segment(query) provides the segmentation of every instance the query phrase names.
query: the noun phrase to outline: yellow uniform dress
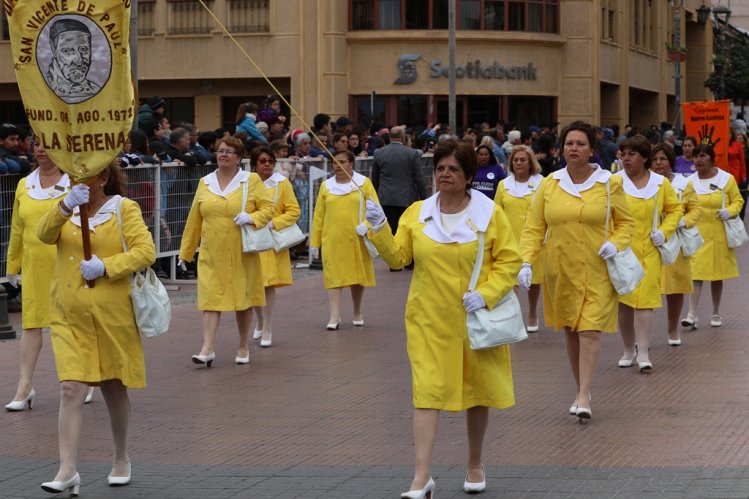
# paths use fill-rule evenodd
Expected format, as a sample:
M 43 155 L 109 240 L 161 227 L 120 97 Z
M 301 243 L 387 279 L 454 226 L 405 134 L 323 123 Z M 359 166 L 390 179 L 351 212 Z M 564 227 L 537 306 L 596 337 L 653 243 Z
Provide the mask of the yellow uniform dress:
M 594 331 L 617 332 L 618 296 L 609 279 L 606 263 L 598 253 L 605 240 L 605 227 L 607 199 L 606 182 L 610 184 L 611 206 L 610 229 L 607 238 L 620 252 L 629 246 L 634 225 L 622 186 L 622 179 L 595 165 L 590 165 L 596 169 L 583 184 L 574 185 L 566 168 L 558 170 L 545 179 L 536 194 L 520 240 L 520 250 L 524 262 L 536 261 L 548 229 L 544 267 L 543 297 L 546 324 L 558 329 L 569 328 L 573 331 Z
M 143 351 L 132 308 L 129 277 L 133 272 L 150 265 L 155 261 L 155 247 L 137 202 L 123 198 L 121 208 L 124 238 L 130 250 L 124 253 L 115 211 L 118 195 L 107 201 L 89 221 L 92 253 L 101 259 L 105 266 L 106 275 L 95 280 L 95 288 L 89 288 L 81 276 L 80 265 L 83 255 L 80 222 L 76 215 L 71 219 L 62 216 L 57 205 L 53 206 L 39 221 L 37 233 L 42 242 L 57 245 L 55 270 L 50 291 L 51 340 L 59 381 L 74 380 L 95 385 L 106 380 L 119 379 L 127 388 L 144 388 L 146 384 Z
M 281 230 L 295 224 L 301 214 L 299 205 L 293 191 L 293 187 L 286 177 L 278 173 L 274 173 L 264 184 L 275 204 L 275 214 L 272 220 L 274 230 Z M 293 284 L 289 248 L 277 253 L 272 249 L 260 254 L 264 287 L 280 287 Z
M 493 307 L 515 285 L 521 262 L 509 222 L 503 211 L 479 191 L 471 190 L 472 196 L 464 217 L 448 235 L 442 227 L 438 194 L 410 206 L 400 218 L 397 233 L 393 236 L 387 224 L 371 236 L 385 262 L 392 268 L 400 268 L 413 261 L 415 265 L 406 306 L 405 318 L 408 354 L 412 369 L 413 401 L 415 408 L 458 411 L 477 406 L 504 408 L 515 405 L 510 353 L 507 345 L 484 350 L 471 350 L 466 328 L 466 313 L 461 302 L 467 289 L 478 251 L 476 234 L 471 225 L 485 232 L 483 263 L 476 290 L 480 293 L 489 307 Z
M 361 237 L 357 234 L 356 229 L 360 222 L 360 193 L 350 183 L 338 184 L 332 176 L 321 185 L 315 207 L 312 230 L 310 238 L 310 247 L 320 248 L 323 264 L 324 287 L 327 289 L 345 287 L 354 285 L 371 286 L 376 285 L 373 263 Z M 377 195 L 369 179 L 355 172 L 352 179 L 368 197 L 379 203 Z
M 683 208 L 669 181 L 657 173 L 650 171 L 648 183 L 642 189 L 638 189 L 632 182 L 624 170 L 623 170 L 615 175 L 621 176 L 629 208 L 635 222 L 635 226 L 630 247 L 642 265 L 645 275 L 633 292 L 619 298 L 620 303 L 636 309 L 652 309 L 661 307 L 661 284 L 662 264 L 659 251 L 651 240 L 650 235 L 653 230 L 654 212 L 657 202 L 658 218 L 658 228 L 668 240 L 674 233 L 679 220 L 683 215 Z
M 11 222 L 11 230 L 7 258 L 7 274 L 21 274 L 23 281 L 22 306 L 22 329 L 30 329 L 50 326 L 49 313 L 50 288 L 55 264 L 55 248 L 40 241 L 37 235 L 37 226 L 39 219 L 51 209 L 69 189 L 69 179 L 67 174 L 63 175 L 57 185 L 47 189 L 42 189 L 38 169 L 19 181 L 16 191 Z
M 661 288 L 661 294 L 687 294 L 693 292 L 693 287 L 691 271 L 691 257 L 685 257 L 680 250 L 676 260 L 672 265 L 662 265 Z M 683 175 L 675 174 L 671 183 L 679 198 L 684 210 L 683 219 L 688 229 L 696 225 L 703 213 L 702 207 L 691 183 Z
M 517 183 L 511 172 L 506 179 L 500 180 L 494 200 L 505 212 L 511 225 L 514 236 L 519 241 L 531 204 L 534 195 L 543 180 L 542 176 L 538 174 L 532 175 L 527 183 Z M 532 263 L 532 284 L 542 284 L 543 278 L 543 264 L 544 252 L 542 248 L 536 260 Z
M 696 226 L 706 243 L 691 257 L 692 269 L 692 278 L 696 281 L 718 281 L 740 276 L 734 250 L 728 247 L 723 221 L 717 217 L 717 213 L 722 207 L 722 199 L 725 192 L 725 207 L 732 218 L 738 215 L 744 202 L 741 196 L 737 185 L 732 175 L 722 170 L 718 170 L 718 174 L 714 177 L 704 181 L 700 180 L 696 172 L 687 178 L 692 182 L 696 193 L 703 208 L 703 214 Z
M 234 221 L 235 216 L 242 211 L 242 183 L 249 183 L 247 203 L 243 210 L 251 215 L 256 227 L 264 227 L 271 219 L 274 212 L 273 202 L 257 174 L 239 170 L 222 192 L 215 172 L 203 177 L 199 183 L 183 234 L 179 257 L 185 261 L 191 261 L 200 241 L 200 250 L 198 258 L 198 309 L 205 311 L 242 311 L 254 306 L 265 306 L 264 288 L 259 253 L 243 253 L 240 227 Z

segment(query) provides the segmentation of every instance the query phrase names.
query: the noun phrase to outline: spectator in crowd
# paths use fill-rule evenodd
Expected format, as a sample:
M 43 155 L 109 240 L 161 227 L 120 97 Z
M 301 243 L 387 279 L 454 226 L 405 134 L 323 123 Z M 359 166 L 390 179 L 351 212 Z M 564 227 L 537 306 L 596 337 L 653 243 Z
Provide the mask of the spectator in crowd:
M 24 127 L 17 127 L 18 133 L 18 152 L 20 156 L 24 156 L 33 164 L 35 160 L 33 152 L 33 147 L 32 143 L 33 135 L 28 128 Z
M 146 101 L 139 109 L 137 119 L 138 127 L 145 131 L 156 129 L 155 125 L 156 123 L 160 124 L 161 118 L 165 110 L 165 100 L 158 96 L 151 96 Z
M 610 128 L 597 128 L 597 151 L 600 158 L 602 169 L 611 170 L 611 167 L 616 158 L 617 146 L 612 142 L 613 132 Z
M 188 130 L 189 134 L 189 151 L 196 160 L 197 164 L 200 165 L 215 161 L 215 155 L 201 145 L 198 140 L 200 132 L 197 126 L 192 123 L 186 122 L 179 122 L 178 127 Z
M 362 224 L 364 198 L 377 200 L 377 195 L 370 179 L 353 171 L 355 156 L 348 150 L 336 153 L 333 165 L 334 175 L 321 184 L 314 212 L 314 218 L 310 241 L 310 251 L 314 259 L 318 259 L 322 254 L 324 286 L 328 291 L 330 315 L 326 330 L 338 330 L 341 322 L 340 307 L 343 287 L 350 287 L 353 304 L 353 326 L 364 326 L 362 303 L 365 286 L 375 286 L 375 276 L 373 262 L 359 231 Z M 363 232 L 366 236 L 366 225 Z
M 370 176 L 374 188 L 377 192 L 388 222 L 393 232 L 397 230 L 399 219 L 406 209 L 415 201 L 427 198 L 426 184 L 421 167 L 420 151 L 404 146 L 403 141 L 405 130 L 405 126 L 395 126 L 390 131 L 390 144 L 375 151 Z
M 295 224 L 300 216 L 300 209 L 291 184 L 287 178 L 280 173 L 274 173 L 276 159 L 271 149 L 266 146 L 259 146 L 253 150 L 250 156 L 250 163 L 253 170 L 260 176 L 269 197 L 273 199 L 275 210 L 273 218 L 268 224 L 271 229 L 280 231 Z M 277 288 L 293 284 L 289 249 L 285 249 L 279 252 L 272 249 L 260 253 L 263 281 L 265 292 L 265 306 L 254 308 L 258 319 L 256 328 L 253 334 L 253 339 L 260 340 L 260 346 L 264 348 L 272 346 L 272 334 L 271 323 Z
M 674 172 L 686 176 L 692 175 L 695 171 L 694 158 L 693 156 L 694 150 L 698 143 L 697 139 L 693 136 L 686 136 L 682 142 L 682 155 L 677 157 L 674 169 Z
M 77 447 L 83 419 L 82 408 L 89 385 L 99 385 L 110 417 L 114 449 L 112 469 L 107 478 L 109 485 L 127 485 L 131 477 L 131 464 L 128 454 L 127 438 L 131 416 L 128 388 L 146 388 L 144 355 L 134 316 L 128 277 L 135 271 L 152 264 L 155 258 L 154 241 L 146 226 L 137 203 L 121 196 L 126 192 L 121 170 L 116 159 L 111 165 L 87 182 L 75 185 L 64 199 L 54 205 L 39 221 L 36 233 L 42 242 L 56 246 L 56 265 L 50 291 L 51 340 L 61 392 L 58 425 L 60 448 L 60 467 L 53 481 L 41 484 L 45 491 L 58 493 L 72 489 L 73 495 L 77 495 L 81 480 L 77 470 Z M 91 246 L 95 251 L 90 260 L 84 260 L 79 218 L 74 213 L 75 207 L 88 203 Z M 113 213 L 121 202 L 121 226 Z M 85 282 L 94 280 L 97 286 L 91 290 Z M 123 237 L 129 249 L 123 248 Z
M 366 151 L 364 150 L 363 143 L 361 139 L 360 132 L 356 131 L 352 131 L 348 136 L 349 142 L 349 148 L 355 156 L 366 157 L 367 155 Z
M 50 326 L 49 310 L 50 288 L 54 269 L 55 255 L 54 248 L 41 242 L 36 233 L 37 224 L 40 218 L 51 209 L 70 188 L 69 178 L 52 162 L 41 144 L 37 144 L 34 151 L 39 166 L 28 176 L 21 179 L 16 188 L 7 258 L 7 277 L 10 284 L 17 289 L 23 277 L 22 333 L 19 351 L 20 375 L 16 393 L 12 401 L 4 407 L 8 411 L 20 411 L 27 407 L 31 409 L 36 395 L 32 383 L 33 374 L 43 343 L 42 329 Z
M 191 167 L 197 166 L 198 161 L 197 159 L 190 150 L 190 132 L 184 128 L 175 128 L 170 135 L 169 143 L 166 148 L 165 152 L 168 154 L 172 161 L 179 161 Z
M 747 179 L 747 166 L 745 162 L 744 147 L 742 143 L 737 138 L 736 131 L 730 131 L 730 135 L 727 153 L 727 167 L 726 171 L 732 175 L 739 186 L 744 185 Z
M 160 120 L 161 127 L 162 139 L 165 143 L 168 143 L 169 138 L 171 131 L 171 124 L 166 116 L 162 116 Z
M 503 149 L 506 156 L 509 156 L 514 146 L 521 144 L 521 132 L 517 130 L 511 130 L 507 135 L 507 140 L 502 146 Z
M 215 162 L 215 148 L 218 137 L 215 132 L 211 131 L 201 132 L 198 136 L 198 144 L 207 151 L 211 153 L 212 157 L 212 161 Z
M 507 155 L 503 146 L 506 140 L 504 129 L 504 124 L 498 123 L 491 136 L 493 141 L 492 150 L 499 164 L 503 165 L 507 165 Z
M 243 253 L 240 226 L 252 225 L 258 228 L 265 226 L 273 217 L 274 207 L 259 177 L 241 168 L 240 162 L 244 152 L 242 142 L 234 138 L 225 138 L 220 140 L 217 151 L 217 169 L 200 180 L 188 217 L 180 248 L 178 266 L 185 268 L 185 262 L 191 261 L 199 245 L 198 268 L 198 309 L 203 311 L 203 344 L 199 353 L 191 357 L 194 363 L 210 367 L 215 358 L 215 339 L 222 312 L 234 311 L 238 328 L 239 340 L 235 364 L 249 364 L 249 336 L 252 319 L 252 307 L 265 305 L 262 274 L 259 253 Z M 242 206 L 243 191 L 246 187 L 248 193 L 246 206 Z
M 490 147 L 481 144 L 476 150 L 478 161 L 478 169 L 472 181 L 472 188 L 482 193 L 491 199 L 494 199 L 497 191 L 497 187 L 501 181 L 507 177 L 507 173 L 503 167 L 499 165 Z
M 257 122 L 265 122 L 270 127 L 274 119 L 277 119 L 282 125 L 282 129 L 287 117 L 281 114 L 281 98 L 277 95 L 269 95 L 264 101 L 261 109 L 257 114 Z
M 348 136 L 344 133 L 340 132 L 336 132 L 333 136 L 333 149 L 334 153 L 341 151 L 348 150 L 349 140 Z
M 298 158 L 312 157 L 311 154 L 311 139 L 309 134 L 300 129 L 296 129 L 290 134 L 294 147 L 294 156 Z
M 549 133 L 543 133 L 538 139 L 536 157 L 541 168 L 541 174 L 545 177 L 558 170 L 560 166 L 559 163 L 559 149 L 558 149 L 555 136 Z
M 467 339 L 466 313 L 493 306 L 512 289 L 520 263 L 517 245 L 505 213 L 487 198 L 469 188 L 477 167 L 476 156 L 471 146 L 460 141 L 450 140 L 436 147 L 434 155 L 438 192 L 424 201 L 413 204 L 403 215 L 395 235 L 386 225 L 385 214 L 374 198 L 367 201 L 366 218 L 373 229 L 368 233 L 388 265 L 395 268 L 416 262 L 405 314 L 408 357 L 411 363 L 414 413 L 413 418 L 415 461 L 414 477 L 409 491 L 400 496 L 408 498 L 434 497 L 435 482 L 431 476 L 432 452 L 437 434 L 440 411 L 466 411 L 468 450 L 467 474 L 463 486 L 465 493 L 480 493 L 486 490 L 486 476 L 482 460 L 482 449 L 489 418 L 489 407 L 504 409 L 515 403 L 508 345 L 481 350 L 472 350 Z M 483 262 L 476 290 L 466 291 L 478 250 L 483 252 Z M 478 247 L 476 230 L 486 234 L 482 248 Z
M 272 118 L 268 121 L 268 135 L 269 141 L 276 140 L 283 137 L 285 133 L 285 121 L 281 119 L 284 115 L 280 115 Z
M 336 127 L 335 131 L 346 134 L 347 136 L 351 134 L 353 129 L 353 122 L 346 116 L 340 116 L 336 121 Z
M 6 171 L 0 171 L 0 173 L 19 173 L 26 176 L 31 170 L 32 165 L 28 156 L 19 152 L 19 131 L 13 124 L 5 123 L 0 126 L 0 161 L 5 164 Z
M 258 129 L 256 125 L 256 120 L 255 113 L 257 113 L 258 106 L 253 102 L 246 102 L 239 105 L 235 119 L 237 124 L 236 128 L 236 132 L 244 132 L 248 134 L 248 138 L 259 142 L 266 143 L 268 142 L 266 138 Z

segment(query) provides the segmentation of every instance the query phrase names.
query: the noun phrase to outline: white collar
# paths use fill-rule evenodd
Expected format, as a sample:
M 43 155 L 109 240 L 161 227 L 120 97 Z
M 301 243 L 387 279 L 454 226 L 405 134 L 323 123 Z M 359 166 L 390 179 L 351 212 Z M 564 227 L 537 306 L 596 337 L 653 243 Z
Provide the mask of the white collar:
M 477 240 L 477 235 L 474 229 L 485 232 L 493 215 L 496 204 L 481 192 L 471 189 L 471 196 L 462 221 L 457 223 L 451 234 L 447 234 L 441 223 L 441 215 L 439 203 L 439 192 L 431 196 L 423 202 L 419 216 L 419 222 L 424 223 L 423 233 L 428 237 L 438 243 L 448 243 L 457 242 L 462 244 Z
M 602 169 L 598 164 L 589 163 L 590 167 L 596 170 L 590 175 L 586 181 L 581 184 L 576 186 L 569 175 L 568 171 L 568 167 L 555 171 L 552 175 L 553 178 L 559 181 L 560 188 L 571 195 L 581 198 L 580 193 L 593 187 L 596 182 L 607 183 L 611 175 L 612 175 L 610 171 Z
M 70 185 L 70 180 L 68 174 L 64 173 L 53 190 L 48 191 L 43 188 L 39 176 L 39 169 L 37 168 L 28 175 L 25 180 L 25 186 L 27 190 L 27 195 L 33 199 L 42 200 L 54 199 L 68 192 Z
M 665 178 L 665 177 L 649 170 L 649 177 L 647 185 L 641 189 L 636 187 L 624 170 L 621 170 L 615 174 L 623 178 L 623 187 L 626 194 L 632 197 L 638 198 L 646 200 L 651 198 L 657 195 L 659 189 Z
M 240 168 L 233 178 L 231 180 L 224 190 L 221 190 L 216 171 L 213 172 L 203 178 L 204 183 L 206 184 L 210 192 L 214 194 L 225 198 L 234 191 L 240 188 L 241 183 L 247 182 L 251 173 Z
M 670 182 L 673 188 L 678 192 L 682 192 L 688 187 L 689 183 L 688 179 L 682 175 L 676 173 L 673 178 Z
M 729 180 L 731 175 L 718 167 L 718 171 L 717 175 L 710 179 L 710 182 L 708 186 L 704 186 L 699 177 L 697 172 L 690 175 L 687 180 L 691 181 L 697 194 L 704 195 L 715 193 L 717 189 L 711 189 L 710 186 L 714 186 L 721 190 L 724 189 Z
M 521 198 L 533 194 L 538 188 L 543 178 L 540 174 L 532 174 L 527 183 L 521 183 L 517 182 L 513 174 L 511 173 L 502 181 L 508 194 L 514 197 Z
M 95 233 L 95 227 L 109 220 L 116 211 L 117 201 L 122 197 L 116 194 L 106 201 L 99 209 L 95 216 L 89 218 L 89 229 Z M 72 223 L 79 227 L 81 226 L 79 209 L 77 207 L 76 210 L 71 218 Z
M 264 181 L 265 188 L 271 188 L 276 186 L 280 183 L 289 180 L 285 176 L 278 172 L 274 172 L 269 178 Z
M 346 195 L 356 190 L 350 181 L 342 184 L 337 182 L 334 176 L 325 181 L 325 184 L 330 194 L 337 195 Z M 364 184 L 366 177 L 356 172 L 353 172 L 352 177 L 355 184 L 360 187 Z

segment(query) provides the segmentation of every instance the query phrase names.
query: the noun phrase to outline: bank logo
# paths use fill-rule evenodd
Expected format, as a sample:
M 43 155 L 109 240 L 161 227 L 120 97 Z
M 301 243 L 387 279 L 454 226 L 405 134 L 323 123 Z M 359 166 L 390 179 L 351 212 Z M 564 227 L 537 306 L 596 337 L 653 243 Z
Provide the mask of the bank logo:
M 411 53 L 407 54 L 402 54 L 398 60 L 397 66 L 399 71 L 399 76 L 393 83 L 400 85 L 413 83 L 417 78 L 417 74 L 416 61 L 421 58 L 421 54 L 415 53 Z
M 111 51 L 105 35 L 98 25 L 85 16 L 75 15 L 55 16 L 42 30 L 37 42 L 37 63 L 47 85 L 60 99 L 69 104 L 79 103 L 88 100 L 99 93 L 110 77 L 112 62 Z M 92 67 L 94 59 L 97 63 Z

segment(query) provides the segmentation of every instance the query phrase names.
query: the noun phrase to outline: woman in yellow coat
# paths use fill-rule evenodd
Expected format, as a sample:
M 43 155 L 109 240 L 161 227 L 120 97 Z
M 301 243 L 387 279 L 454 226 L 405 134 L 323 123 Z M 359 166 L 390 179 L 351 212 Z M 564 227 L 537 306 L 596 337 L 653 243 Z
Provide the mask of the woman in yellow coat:
M 513 148 L 508 161 L 510 175 L 499 183 L 494 200 L 506 213 L 510 222 L 515 238 L 519 241 L 531 204 L 533 196 L 543 180 L 540 174 L 541 168 L 532 149 L 524 145 L 518 145 Z M 529 333 L 537 332 L 539 328 L 537 313 L 538 300 L 540 295 L 540 286 L 543 280 L 543 251 L 541 251 L 536 261 L 532 263 L 532 281 L 528 291 L 529 309 L 529 315 L 526 328 Z
M 666 295 L 668 332 L 668 346 L 681 346 L 681 340 L 678 328 L 680 316 L 684 301 L 684 294 L 691 294 L 693 290 L 690 258 L 685 256 L 680 249 L 676 261 L 671 265 L 663 265 L 661 279 L 661 294 Z M 671 183 L 684 210 L 684 216 L 679 220 L 678 228 L 690 228 L 696 225 L 702 215 L 702 207 L 691 183 L 682 175 L 672 173 L 676 158 L 673 148 L 666 144 L 661 143 L 653 146 L 651 155 L 652 159 L 652 170 L 668 179 Z
M 9 411 L 20 411 L 27 407 L 31 409 L 35 396 L 32 381 L 34 371 L 43 343 L 42 328 L 49 327 L 49 293 L 55 261 L 55 249 L 37 239 L 36 229 L 38 221 L 69 189 L 69 179 L 67 174 L 63 174 L 47 155 L 42 144 L 35 144 L 34 155 L 39 167 L 19 182 L 15 193 L 6 271 L 9 283 L 15 287 L 19 286 L 22 275 L 24 281 L 22 297 L 22 324 L 23 332 L 20 343 L 20 377 L 16 393 L 12 401 L 4 407 Z
M 78 439 L 82 422 L 82 409 L 88 385 L 100 386 L 110 416 L 114 445 L 113 467 L 108 477 L 109 485 L 124 485 L 129 482 L 131 466 L 127 451 L 127 437 L 130 418 L 130 402 L 127 389 L 146 387 L 144 356 L 131 302 L 129 276 L 135 271 L 150 265 L 156 260 L 154 244 L 137 202 L 119 197 L 126 191 L 118 159 L 101 173 L 82 184 L 75 185 L 67 196 L 48 211 L 39 222 L 36 233 L 43 243 L 57 245 L 56 264 L 50 291 L 51 340 L 61 392 L 58 426 L 60 449 L 60 468 L 53 481 L 42 484 L 42 488 L 50 493 L 72 489 L 77 496 L 80 479 L 76 469 Z M 72 212 L 83 203 L 88 203 L 91 247 L 93 255 L 90 260 L 83 260 L 80 216 Z M 116 205 L 121 202 L 122 227 L 117 222 Z M 95 281 L 95 287 L 90 288 L 85 281 Z M 122 245 L 123 236 L 129 249 L 125 251 Z
M 683 326 L 696 329 L 698 324 L 696 311 L 700 296 L 703 281 L 711 281 L 712 313 L 710 323 L 711 327 L 721 327 L 722 321 L 719 312 L 723 286 L 723 280 L 738 277 L 739 272 L 734 249 L 728 247 L 723 220 L 735 217 L 739 214 L 744 203 L 735 180 L 732 175 L 714 166 L 715 153 L 711 145 L 701 144 L 694 149 L 694 164 L 696 172 L 688 178 L 692 183 L 702 205 L 704 213 L 697 225 L 699 231 L 705 241 L 704 245 L 692 256 L 692 278 L 694 282 L 694 291 L 689 299 L 689 310 L 687 315 L 682 321 Z
M 568 359 L 577 385 L 576 397 L 568 412 L 581 418 L 591 418 L 590 399 L 591 388 L 600 352 L 600 332 L 616 332 L 618 297 L 609 279 L 605 260 L 628 248 L 634 226 L 622 187 L 622 179 L 590 162 L 593 156 L 596 137 L 593 127 L 584 122 L 572 122 L 561 134 L 563 154 L 568 165 L 546 178 L 536 193 L 520 241 L 521 254 L 524 262 L 518 277 L 520 287 L 528 289 L 532 281 L 531 262 L 536 261 L 547 234 L 543 287 L 545 319 L 547 325 L 556 329 L 564 329 Z M 607 187 L 610 192 L 611 214 L 607 240 L 605 223 L 607 216 Z
M 252 150 L 250 157 L 250 163 L 254 171 L 258 174 L 275 205 L 275 215 L 268 225 L 273 229 L 282 230 L 295 224 L 299 218 L 301 213 L 292 185 L 285 176 L 274 172 L 276 157 L 272 150 L 266 146 L 258 146 Z M 258 325 L 253 334 L 254 339 L 260 339 L 260 347 L 270 347 L 272 343 L 271 321 L 273 308 L 275 303 L 275 288 L 293 284 L 289 248 L 277 253 L 273 249 L 260 253 L 265 293 L 266 306 L 254 308 L 258 319 Z
M 192 356 L 192 362 L 210 367 L 215 358 L 215 338 L 222 311 L 234 311 L 238 328 L 239 342 L 235 364 L 249 364 L 249 334 L 252 318 L 252 307 L 266 305 L 260 259 L 258 253 L 243 253 L 240 226 L 249 224 L 259 228 L 265 226 L 272 218 L 274 211 L 273 203 L 258 175 L 243 171 L 239 164 L 244 152 L 244 144 L 238 139 L 227 137 L 220 140 L 216 153 L 218 167 L 214 172 L 202 178 L 197 189 L 182 237 L 178 265 L 184 268 L 184 262 L 192 260 L 200 242 L 200 250 L 198 261 L 198 309 L 203 311 L 202 323 L 203 343 L 199 354 Z M 242 206 L 243 190 L 246 186 L 248 193 L 246 206 Z
M 411 262 L 415 263 L 405 314 L 408 355 L 412 372 L 414 414 L 415 474 L 410 491 L 400 496 L 410 498 L 431 497 L 435 484 L 430 475 L 431 456 L 438 426 L 439 410 L 466 411 L 468 439 L 468 471 L 463 487 L 466 492 L 482 492 L 487 486 L 481 457 L 483 441 L 488 422 L 489 407 L 501 409 L 515 405 L 509 347 L 505 345 L 484 350 L 472 350 L 467 336 L 466 313 L 493 306 L 512 290 L 520 263 L 517 247 L 507 215 L 480 191 L 469 189 L 478 167 L 476 154 L 468 143 L 449 140 L 437 146 L 434 152 L 435 176 L 438 193 L 425 200 L 412 204 L 401 217 L 396 234 L 392 235 L 381 207 L 372 200 L 367 200 L 367 218 L 373 229 L 370 236 L 386 263 L 392 268 L 400 268 Z M 475 291 L 468 293 L 467 287 L 479 251 L 476 230 L 485 232 L 483 264 Z
M 362 223 L 363 211 L 360 207 L 364 197 L 379 200 L 369 179 L 360 174 L 353 172 L 355 158 L 350 151 L 341 151 L 334 155 L 336 161 L 333 162 L 334 176 L 324 181 L 320 188 L 314 211 L 312 231 L 310 238 L 310 250 L 313 258 L 319 258 L 322 249 L 324 285 L 328 291 L 330 312 L 327 330 L 337 330 L 340 326 L 340 304 L 343 287 L 350 287 L 353 304 L 353 326 L 364 326 L 364 320 L 361 306 L 365 287 L 376 285 L 373 262 L 357 229 Z M 366 236 L 366 226 L 359 230 Z M 358 189 L 352 185 L 352 178 Z
M 635 290 L 619 298 L 619 323 L 625 352 L 618 363 L 619 367 L 632 367 L 636 357 L 641 372 L 653 370 L 649 355 L 649 347 L 653 324 L 654 309 L 661 307 L 660 284 L 662 265 L 658 247 L 673 235 L 683 214 L 683 208 L 669 182 L 663 176 L 650 171 L 651 143 L 643 136 L 637 135 L 623 141 L 618 148 L 622 151 L 623 170 L 616 174 L 622 178 L 629 208 L 635 221 L 635 225 L 630 246 L 643 268 L 644 276 Z M 653 227 L 657 210 L 657 227 Z

